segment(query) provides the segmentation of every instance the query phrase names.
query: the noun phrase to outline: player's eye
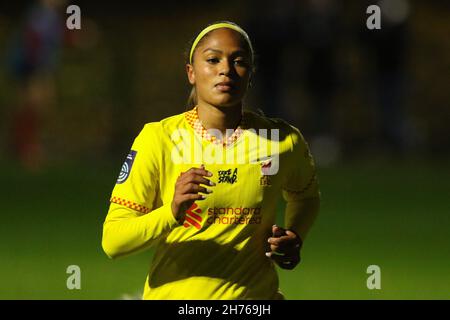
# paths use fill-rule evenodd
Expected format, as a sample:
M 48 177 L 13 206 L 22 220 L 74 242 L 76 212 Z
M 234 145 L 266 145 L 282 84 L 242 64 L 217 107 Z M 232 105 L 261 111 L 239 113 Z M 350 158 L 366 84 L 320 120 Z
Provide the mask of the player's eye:
M 240 66 L 247 67 L 248 65 L 247 61 L 243 59 L 235 59 L 234 62 L 235 65 Z
M 219 62 L 219 59 L 215 57 L 211 58 L 209 58 L 208 57 L 207 62 L 211 64 L 215 64 Z

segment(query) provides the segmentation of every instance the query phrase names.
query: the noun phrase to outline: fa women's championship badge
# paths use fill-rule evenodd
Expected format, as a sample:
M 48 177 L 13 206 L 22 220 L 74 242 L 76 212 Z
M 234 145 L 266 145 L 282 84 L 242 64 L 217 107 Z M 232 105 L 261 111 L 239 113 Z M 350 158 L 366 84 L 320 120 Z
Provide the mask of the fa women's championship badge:
M 122 166 L 121 171 L 117 180 L 116 184 L 120 184 L 124 183 L 127 179 L 131 171 L 134 160 L 137 153 L 137 151 L 131 150 L 127 156 L 125 161 Z

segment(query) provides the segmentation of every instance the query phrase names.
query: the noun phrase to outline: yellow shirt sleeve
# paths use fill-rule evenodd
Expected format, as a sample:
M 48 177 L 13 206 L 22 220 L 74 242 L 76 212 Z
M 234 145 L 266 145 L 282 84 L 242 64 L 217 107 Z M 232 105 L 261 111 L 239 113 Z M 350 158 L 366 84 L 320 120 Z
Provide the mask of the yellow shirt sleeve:
M 319 187 L 316 172 L 315 164 L 307 143 L 298 129 L 291 126 L 293 131 L 290 135 L 292 146 L 291 152 L 287 158 L 286 164 L 288 167 L 286 174 L 283 180 L 282 188 L 283 196 L 286 201 L 314 197 L 319 197 Z
M 291 126 L 294 131 L 290 134 L 292 145 L 292 151 L 288 158 L 287 163 L 288 169 L 282 185 L 282 194 L 284 199 L 287 203 L 285 213 L 285 227 L 298 232 L 303 241 L 318 214 L 320 198 L 320 194 L 315 165 L 307 143 L 298 129 Z
M 109 257 L 114 258 L 132 253 L 146 248 L 179 224 L 173 216 L 170 203 L 164 204 L 157 207 L 159 192 L 159 172 L 161 151 L 159 123 L 151 123 L 146 125 L 136 138 L 128 155 L 122 167 L 111 197 L 109 210 L 103 226 L 102 248 Z

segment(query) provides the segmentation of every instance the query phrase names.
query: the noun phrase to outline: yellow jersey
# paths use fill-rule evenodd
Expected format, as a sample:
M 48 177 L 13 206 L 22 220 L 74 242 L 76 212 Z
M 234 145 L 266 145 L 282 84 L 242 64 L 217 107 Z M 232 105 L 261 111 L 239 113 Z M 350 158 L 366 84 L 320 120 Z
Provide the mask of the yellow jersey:
M 144 287 L 143 299 L 278 299 L 283 297 L 279 290 L 278 276 L 273 262 L 264 254 L 270 250 L 266 239 L 272 235 L 271 228 L 276 220 L 277 203 L 281 196 L 287 201 L 300 201 L 307 198 L 320 197 L 314 163 L 306 143 L 298 129 L 279 119 L 270 118 L 245 110 L 239 127 L 223 138 L 216 132 L 204 129 L 195 109 L 155 122 L 146 124 L 135 140 L 123 165 L 110 199 L 110 207 L 104 223 L 102 245 L 108 256 L 115 258 L 155 246 L 155 252 Z M 177 178 L 191 167 L 200 167 L 201 163 L 214 175 L 208 178 L 217 184 L 210 188 L 214 192 L 206 195 L 206 199 L 197 201 L 187 210 L 184 221 L 179 224 L 172 214 L 171 206 Z M 284 227 L 296 230 L 295 224 Z M 296 221 L 287 217 L 285 222 Z

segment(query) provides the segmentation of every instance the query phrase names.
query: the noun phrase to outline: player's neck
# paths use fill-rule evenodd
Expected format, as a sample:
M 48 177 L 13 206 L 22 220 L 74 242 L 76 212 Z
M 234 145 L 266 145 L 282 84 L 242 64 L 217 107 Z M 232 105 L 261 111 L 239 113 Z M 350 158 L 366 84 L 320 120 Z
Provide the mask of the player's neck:
M 217 107 L 207 104 L 199 103 L 197 106 L 198 117 L 205 129 L 216 129 L 221 131 L 224 137 L 226 133 L 226 129 L 236 129 L 238 125 L 241 120 L 242 114 L 242 105 L 240 104 L 230 107 Z

